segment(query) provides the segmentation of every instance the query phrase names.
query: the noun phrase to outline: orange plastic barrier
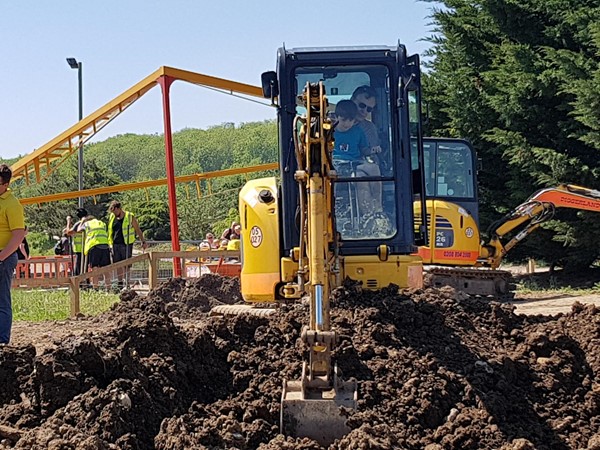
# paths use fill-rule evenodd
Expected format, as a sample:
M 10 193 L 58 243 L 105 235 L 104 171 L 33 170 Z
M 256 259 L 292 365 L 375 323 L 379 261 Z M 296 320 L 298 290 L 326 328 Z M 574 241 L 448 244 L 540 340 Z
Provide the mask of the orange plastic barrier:
M 190 278 L 196 278 L 207 272 L 205 271 L 207 270 L 211 273 L 231 277 L 239 277 L 241 272 L 241 264 L 238 262 L 224 262 L 222 257 L 219 261 L 207 262 L 192 262 L 186 263 L 186 276 Z
M 63 278 L 71 276 L 72 272 L 72 261 L 70 256 L 34 256 L 27 260 L 20 260 L 16 267 L 15 274 L 16 280 L 29 279 L 48 279 L 49 282 L 52 279 Z

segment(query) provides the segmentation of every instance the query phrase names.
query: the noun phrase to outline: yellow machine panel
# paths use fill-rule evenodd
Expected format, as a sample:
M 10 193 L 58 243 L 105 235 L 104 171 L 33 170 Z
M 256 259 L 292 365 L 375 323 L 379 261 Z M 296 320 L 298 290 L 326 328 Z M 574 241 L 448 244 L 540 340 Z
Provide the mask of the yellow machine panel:
M 386 261 L 381 261 L 379 257 L 374 255 L 361 255 L 344 257 L 342 263 L 344 277 L 347 277 L 351 279 L 361 281 L 364 288 L 369 289 L 379 289 L 387 286 L 391 284 L 395 284 L 402 288 L 421 288 L 423 285 L 423 268 L 421 256 L 409 255 L 390 255 Z
M 242 189 L 239 196 L 242 233 L 242 250 L 243 257 L 241 275 L 242 297 L 248 302 L 273 302 L 275 289 L 280 280 L 280 238 L 276 179 L 273 177 L 249 181 Z
M 434 264 L 464 266 L 475 266 L 480 253 L 480 239 L 479 228 L 473 217 L 463 208 L 456 204 L 442 200 L 427 200 L 427 207 L 428 225 L 430 229 L 430 246 L 420 246 L 418 253 L 422 258 L 425 264 Z M 415 203 L 416 214 L 420 214 L 420 205 Z

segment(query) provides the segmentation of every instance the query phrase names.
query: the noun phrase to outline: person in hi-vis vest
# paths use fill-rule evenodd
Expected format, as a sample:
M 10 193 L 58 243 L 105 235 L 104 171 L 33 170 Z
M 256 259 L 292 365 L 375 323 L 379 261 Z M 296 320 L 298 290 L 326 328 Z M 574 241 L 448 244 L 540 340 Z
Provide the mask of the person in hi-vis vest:
M 136 235 L 141 242 L 142 247 L 145 251 L 147 245 L 140 227 L 136 218 L 131 212 L 123 210 L 121 203 L 113 199 L 109 206 L 108 238 L 112 253 L 113 263 L 120 262 L 133 256 L 133 245 L 135 241 Z M 121 289 L 129 284 L 129 273 L 130 267 L 117 269 L 118 285 Z
M 82 219 L 77 231 L 83 231 L 85 238 L 83 245 L 83 253 L 87 260 L 87 264 L 90 269 L 93 269 L 106 266 L 111 264 L 110 253 L 108 242 L 108 235 L 105 223 L 97 219 L 93 215 L 89 215 Z M 106 287 L 106 278 L 104 274 L 97 277 L 90 277 L 93 288 L 97 286 L 98 281 L 103 281 Z
M 73 270 L 73 275 L 77 276 L 86 270 L 84 268 L 83 248 L 84 238 L 83 232 L 78 232 L 77 230 L 82 221 L 88 214 L 86 208 L 78 208 L 76 211 L 76 215 L 79 220 L 73 224 L 71 216 L 67 216 L 66 233 L 71 239 L 71 250 L 75 258 Z

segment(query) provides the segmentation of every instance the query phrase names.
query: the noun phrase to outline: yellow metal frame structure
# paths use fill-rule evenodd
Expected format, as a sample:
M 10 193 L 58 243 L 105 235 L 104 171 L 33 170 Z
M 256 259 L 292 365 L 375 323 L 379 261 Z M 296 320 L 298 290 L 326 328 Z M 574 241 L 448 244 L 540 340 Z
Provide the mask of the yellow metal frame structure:
M 89 189 L 78 191 L 72 191 L 64 193 L 53 194 L 19 199 L 23 205 L 37 204 L 72 199 L 80 197 L 92 197 L 103 194 L 161 186 L 167 184 L 167 178 L 162 179 L 143 181 Z M 210 180 L 216 178 L 243 174 L 261 171 L 278 169 L 279 163 L 269 163 L 247 167 L 228 169 L 204 173 L 199 173 L 175 177 L 176 183 L 189 182 L 195 182 L 198 196 L 201 197 L 200 182 L 204 180 Z
M 162 66 L 139 82 L 41 147 L 12 165 L 13 181 L 23 177 L 26 183 L 30 184 L 32 176 L 37 183 L 42 180 L 58 167 L 82 145 L 90 139 L 136 101 L 158 84 L 159 80 L 164 77 L 212 88 L 230 94 L 236 93 L 263 99 L 262 89 L 255 86 L 165 66 Z

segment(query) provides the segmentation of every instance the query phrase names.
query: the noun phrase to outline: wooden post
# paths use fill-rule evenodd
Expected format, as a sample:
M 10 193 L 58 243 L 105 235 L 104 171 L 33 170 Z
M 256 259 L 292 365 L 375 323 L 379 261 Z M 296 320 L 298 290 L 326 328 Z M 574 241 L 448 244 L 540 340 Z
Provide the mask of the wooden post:
M 528 261 L 528 266 L 527 271 L 530 275 L 531 274 L 535 273 L 536 267 L 535 260 L 532 258 L 531 257 Z
M 182 258 L 181 261 L 182 266 L 181 277 L 185 279 L 186 277 L 187 279 L 187 269 L 188 259 L 186 258 Z
M 70 291 L 70 312 L 71 318 L 77 317 L 80 313 L 80 276 L 76 277 L 72 277 L 69 279 L 70 285 L 69 287 Z
M 149 289 L 152 290 L 157 286 L 158 282 L 158 264 L 159 258 L 155 256 L 154 252 L 149 252 Z

